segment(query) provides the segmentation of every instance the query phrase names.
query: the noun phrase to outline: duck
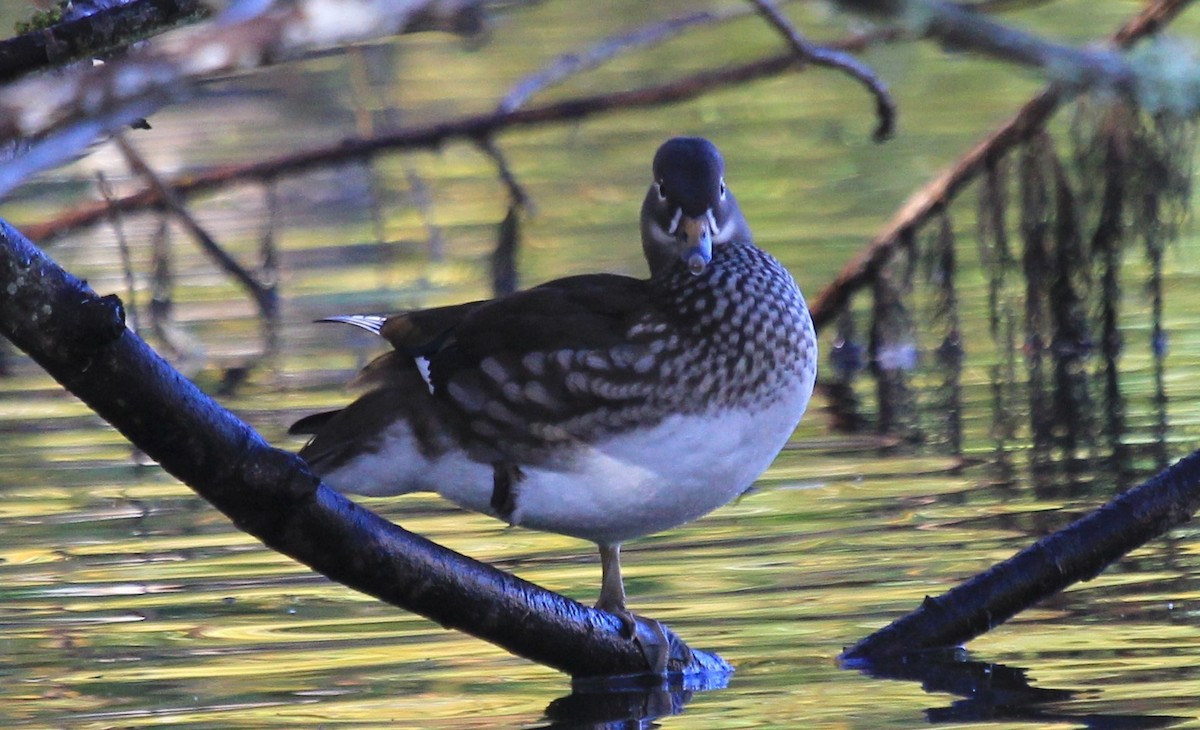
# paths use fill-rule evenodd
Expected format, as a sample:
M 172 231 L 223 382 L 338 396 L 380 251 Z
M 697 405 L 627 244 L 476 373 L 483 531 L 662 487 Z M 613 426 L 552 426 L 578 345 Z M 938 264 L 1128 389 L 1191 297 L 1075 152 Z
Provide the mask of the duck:
M 803 296 L 791 273 L 774 257 L 754 244 L 748 223 L 725 179 L 724 159 L 714 143 L 700 137 L 674 137 L 656 149 L 640 217 L 641 244 L 649 272 L 647 279 L 602 272 L 561 278 L 502 297 L 391 314 L 354 314 L 327 318 L 377 334 L 391 346 L 353 380 L 363 394 L 343 408 L 302 418 L 290 430 L 311 437 L 298 453 L 325 483 L 343 492 L 379 497 L 433 491 L 462 508 L 495 517 L 511 525 L 579 538 L 598 545 L 602 574 L 597 608 L 617 615 L 632 634 L 636 619 L 628 609 L 620 558 L 623 543 L 691 522 L 739 497 L 765 471 L 790 438 L 807 408 L 817 375 L 817 337 Z

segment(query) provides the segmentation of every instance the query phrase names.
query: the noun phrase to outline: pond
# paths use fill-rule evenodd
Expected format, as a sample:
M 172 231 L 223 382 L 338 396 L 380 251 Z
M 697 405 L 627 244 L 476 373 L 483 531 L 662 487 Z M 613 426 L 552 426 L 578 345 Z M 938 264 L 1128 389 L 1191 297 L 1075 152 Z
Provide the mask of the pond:
M 836 658 L 845 647 L 1097 506 L 1195 448 L 1200 433 L 1199 242 L 1193 226 L 1166 249 L 1163 265 L 1165 360 L 1156 360 L 1146 257 L 1132 250 L 1121 273 L 1119 385 L 1124 407 L 1119 470 L 1098 443 L 1065 450 L 1034 448 L 1028 349 L 990 332 L 988 268 L 980 263 L 973 189 L 949 210 L 960 262 L 956 277 L 964 354 L 953 408 L 945 398 L 935 291 L 918 273 L 911 305 L 916 347 L 903 434 L 877 433 L 881 404 L 870 375 L 860 373 L 852 393 L 861 428 L 846 432 L 845 393 L 834 392 L 834 326 L 822 333 L 821 389 L 787 448 L 749 494 L 696 523 L 628 543 L 623 552 L 630 606 L 737 666 L 726 688 L 673 697 L 571 696 L 567 677 L 342 587 L 267 549 L 142 456 L 20 353 L 5 350 L 0 405 L 0 723 L 5 727 L 574 727 L 619 720 L 626 704 L 665 727 L 912 727 L 927 723 L 1103 727 L 1200 726 L 1200 563 L 1193 528 L 1184 526 L 968 644 L 972 663 L 936 676 L 876 677 L 841 667 Z M 488 295 L 488 261 L 507 202 L 492 161 L 471 143 L 452 143 L 443 148 L 284 179 L 273 188 L 275 221 L 268 225 L 263 187 L 246 184 L 195 201 L 196 217 L 242 262 L 257 263 L 267 229 L 278 247 L 282 314 L 269 357 L 253 303 L 206 259 L 176 223 L 170 229 L 172 317 L 159 333 L 148 325 L 157 216 L 133 214 L 120 221 L 136 280 L 129 298 L 113 226 L 98 226 L 52 243 L 48 253 L 99 291 L 133 300 L 143 335 L 199 384 L 277 445 L 299 449 L 286 427 L 300 416 L 348 402 L 343 384 L 382 347 L 366 334 L 312 321 L 323 316 L 446 304 Z M 712 93 L 689 103 L 503 133 L 495 140 L 536 207 L 523 226 L 518 262 L 523 285 L 592 270 L 643 275 L 635 223 L 655 147 L 674 133 L 703 134 L 717 143 L 757 241 L 787 264 L 810 298 L 827 285 L 915 189 L 993 129 L 1041 87 L 1027 73 L 919 44 L 875 48 L 864 56 L 894 89 L 901 114 L 896 140 L 873 144 L 871 101 L 858 86 L 836 73 L 811 69 Z M 130 139 L 164 175 L 336 141 L 395 103 L 405 125 L 490 108 L 513 84 L 557 55 L 694 7 L 691 3 L 543 3 L 505 13 L 482 43 L 431 33 L 217 83 L 156 115 Z M 594 601 L 601 575 L 594 545 L 514 528 L 427 496 L 360 500 L 405 528 L 583 602 Z M 777 51 L 779 38 L 750 16 L 619 58 L 546 93 L 547 100 L 617 89 Z M 118 152 L 106 144 L 0 204 L 0 216 L 19 225 L 41 221 L 95 193 L 97 169 L 118 192 L 139 187 Z M 1140 4 L 1068 0 L 1005 15 L 1013 22 L 1080 44 L 1112 33 Z M 845 21 L 806 3 L 789 10 L 813 37 L 838 38 Z M 865 344 L 872 300 L 854 301 L 859 341 Z M 1080 366 L 1091 393 L 1102 387 L 1095 353 Z M 1000 298 L 1020 313 L 1020 271 Z M 1200 23 L 1185 15 L 1175 32 L 1195 39 Z M 1055 129 L 1065 154 L 1068 111 Z

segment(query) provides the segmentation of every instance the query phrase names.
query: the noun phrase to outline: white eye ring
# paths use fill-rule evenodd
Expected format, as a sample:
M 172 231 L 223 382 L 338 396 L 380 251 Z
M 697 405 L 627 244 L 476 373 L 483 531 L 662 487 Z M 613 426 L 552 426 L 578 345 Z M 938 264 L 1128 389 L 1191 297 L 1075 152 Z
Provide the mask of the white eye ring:
M 664 202 L 667 198 L 662 181 L 657 181 L 654 183 L 654 187 L 657 194 L 660 202 Z
M 726 185 L 723 179 L 720 181 L 719 192 L 720 201 L 724 201 L 726 198 L 727 190 Z

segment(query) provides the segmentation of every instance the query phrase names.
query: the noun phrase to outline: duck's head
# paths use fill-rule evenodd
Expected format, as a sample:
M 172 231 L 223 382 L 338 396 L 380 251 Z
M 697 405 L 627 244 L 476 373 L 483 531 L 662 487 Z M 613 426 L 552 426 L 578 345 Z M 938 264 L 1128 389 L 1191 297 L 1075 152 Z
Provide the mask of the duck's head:
M 682 264 L 695 276 L 703 273 L 711 260 L 714 248 L 735 239 L 750 240 L 749 229 L 734 197 L 725 183 L 723 158 L 715 145 L 701 137 L 675 137 L 661 145 L 653 160 L 653 178 L 642 207 L 641 226 L 643 247 L 653 275 Z

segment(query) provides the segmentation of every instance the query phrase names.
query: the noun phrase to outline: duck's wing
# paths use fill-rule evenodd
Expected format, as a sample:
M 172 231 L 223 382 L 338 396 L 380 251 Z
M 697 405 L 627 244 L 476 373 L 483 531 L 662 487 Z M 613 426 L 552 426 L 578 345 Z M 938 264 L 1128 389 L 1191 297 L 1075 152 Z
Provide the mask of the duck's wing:
M 653 311 L 649 282 L 628 277 L 602 274 L 568 277 L 498 299 L 387 315 L 348 315 L 328 319 L 364 328 L 386 338 L 394 349 L 370 363 L 352 382 L 369 390 L 344 410 L 312 415 L 293 424 L 291 432 L 318 434 L 301 453 L 308 460 L 347 458 L 395 419 L 434 419 L 479 459 L 531 463 L 544 460 L 548 451 L 629 425 L 654 387 L 637 369 L 647 351 L 645 345 L 630 340 L 630 330 Z
M 439 345 L 470 312 L 486 302 L 471 302 L 463 304 L 419 310 L 392 315 L 364 314 L 333 316 L 320 321 L 344 323 L 367 330 L 388 340 L 394 349 L 374 359 L 349 383 L 349 387 L 366 391 L 347 407 L 305 416 L 290 426 L 288 433 L 310 435 L 314 437 L 300 450 L 300 455 L 319 472 L 335 468 L 361 454 L 375 451 L 391 424 L 399 420 L 407 421 L 416 438 L 432 449 L 438 438 L 438 410 L 428 382 L 428 368 L 420 368 L 419 363 L 436 352 Z
M 472 308 L 440 341 L 429 357 L 429 379 L 436 397 L 453 417 L 461 436 L 482 458 L 537 462 L 562 445 L 590 440 L 606 432 L 620 431 L 637 421 L 637 412 L 655 388 L 644 369 L 647 344 L 630 337 L 639 323 L 656 319 L 649 282 L 617 275 L 587 275 L 562 279 Z

